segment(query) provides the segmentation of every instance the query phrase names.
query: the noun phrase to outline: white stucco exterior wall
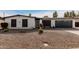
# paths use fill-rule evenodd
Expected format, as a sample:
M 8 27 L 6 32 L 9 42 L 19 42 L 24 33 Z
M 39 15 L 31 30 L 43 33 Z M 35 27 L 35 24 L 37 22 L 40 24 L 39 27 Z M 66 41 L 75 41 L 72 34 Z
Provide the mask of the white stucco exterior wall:
M 72 20 L 72 28 L 75 28 L 75 20 Z
M 16 17 L 5 18 L 5 22 L 9 23 L 8 24 L 8 28 L 11 29 L 31 29 L 35 28 L 35 18 L 28 17 L 18 16 L 14 16 Z M 27 19 L 27 23 L 28 23 L 27 27 L 22 27 L 22 19 Z M 16 19 L 16 24 L 17 22 L 16 27 L 11 27 L 11 19 Z
M 42 19 L 40 19 L 40 24 L 42 24 Z
M 51 27 L 55 27 L 55 20 L 51 20 Z

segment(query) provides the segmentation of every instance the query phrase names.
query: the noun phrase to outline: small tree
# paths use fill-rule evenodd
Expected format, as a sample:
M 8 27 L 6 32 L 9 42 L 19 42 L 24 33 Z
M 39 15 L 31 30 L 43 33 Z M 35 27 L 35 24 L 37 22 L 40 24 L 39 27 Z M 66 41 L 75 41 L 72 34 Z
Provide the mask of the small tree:
M 53 18 L 57 18 L 58 15 L 56 10 L 53 14 Z
M 73 17 L 76 17 L 76 15 L 75 11 L 72 11 Z
M 70 15 L 68 11 L 66 12 L 67 16 L 68 18 L 69 16 Z
M 67 17 L 66 11 L 64 14 L 64 17 Z
M 71 19 L 72 18 L 76 17 L 75 11 L 71 11 L 70 14 Z
M 7 29 L 8 25 L 8 23 L 4 22 L 5 23 L 1 23 L 2 30 L 3 29 Z
M 69 17 L 70 15 L 68 11 L 64 13 L 64 17 Z
M 72 12 L 70 12 L 70 17 L 72 17 Z

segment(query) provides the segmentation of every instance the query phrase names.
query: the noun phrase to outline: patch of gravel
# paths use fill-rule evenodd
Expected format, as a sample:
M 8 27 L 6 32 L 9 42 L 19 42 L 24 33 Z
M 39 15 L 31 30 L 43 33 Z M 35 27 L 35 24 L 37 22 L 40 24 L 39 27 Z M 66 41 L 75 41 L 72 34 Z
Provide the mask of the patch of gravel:
M 20 48 L 25 49 L 27 48 L 28 49 L 40 49 L 38 48 L 43 49 L 47 49 L 51 48 L 49 49 L 55 48 L 53 49 L 59 48 L 57 49 L 63 48 L 61 49 L 68 48 L 79 48 L 79 36 L 71 33 L 66 32 L 62 30 L 63 31 L 57 30 L 45 30 L 43 34 L 41 35 L 38 34 L 38 32 L 24 33 L 5 33 L 7 34 L 3 33 L 3 35 L 1 32 L 0 37 L 0 48 L 7 48 L 14 49 L 12 48 L 20 49 L 18 48 L 22 49 Z

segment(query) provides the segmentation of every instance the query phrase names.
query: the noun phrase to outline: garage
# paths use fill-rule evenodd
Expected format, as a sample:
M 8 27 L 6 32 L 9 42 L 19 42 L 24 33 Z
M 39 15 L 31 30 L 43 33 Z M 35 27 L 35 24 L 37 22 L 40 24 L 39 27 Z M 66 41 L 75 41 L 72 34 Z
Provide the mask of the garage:
M 45 28 L 51 28 L 51 20 L 42 20 L 43 26 Z
M 58 28 L 72 28 L 72 21 L 55 21 L 55 27 Z

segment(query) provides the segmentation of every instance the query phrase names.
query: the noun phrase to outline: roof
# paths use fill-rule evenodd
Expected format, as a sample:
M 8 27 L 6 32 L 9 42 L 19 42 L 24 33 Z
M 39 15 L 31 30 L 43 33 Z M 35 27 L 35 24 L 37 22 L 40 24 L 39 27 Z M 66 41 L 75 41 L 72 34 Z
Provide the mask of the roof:
M 18 15 L 14 15 L 3 17 L 4 18 L 8 18 L 12 17 L 21 16 L 25 17 L 36 18 L 32 16 L 29 16 L 17 14 Z
M 74 17 L 76 18 L 55 18 L 58 19 L 79 19 L 78 17 Z M 54 19 L 54 18 L 53 17 L 53 19 Z
M 71 18 L 49 18 L 51 17 L 46 18 L 42 18 L 30 16 L 23 15 L 17 14 L 18 15 L 14 15 L 3 17 L 4 18 L 0 17 L 0 19 L 11 18 L 9 17 L 21 16 L 25 17 L 36 18 L 44 20 L 56 20 L 54 19 L 58 20 L 62 20 L 65 19 L 63 20 L 67 19 L 70 20 L 75 19 L 79 19 L 79 17 Z
M 48 19 L 44 18 L 42 18 L 40 19 L 47 20 L 66 20 L 64 19 L 68 20 L 66 19 L 71 20 L 76 19 L 74 20 L 78 19 L 79 19 L 79 18 L 46 18 Z
M 1 16 L 0 19 L 0 20 L 4 20 Z

